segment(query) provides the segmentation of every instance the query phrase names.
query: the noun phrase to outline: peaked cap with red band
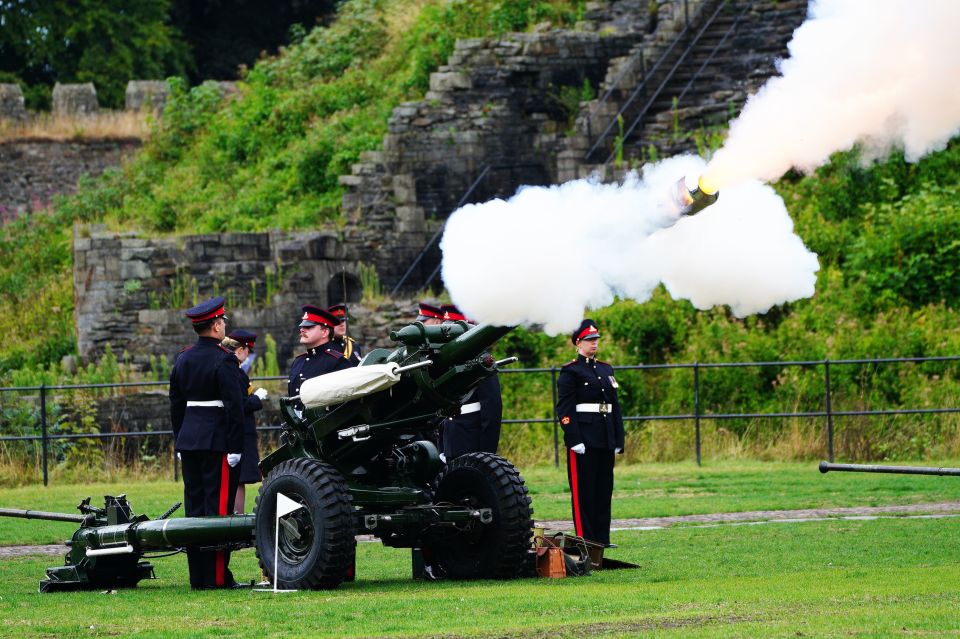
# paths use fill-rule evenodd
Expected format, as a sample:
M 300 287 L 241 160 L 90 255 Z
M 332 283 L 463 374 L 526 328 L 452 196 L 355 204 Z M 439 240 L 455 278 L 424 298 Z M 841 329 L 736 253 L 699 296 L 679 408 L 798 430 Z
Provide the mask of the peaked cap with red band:
M 322 325 L 332 328 L 339 324 L 339 320 L 333 315 L 325 309 L 310 305 L 304 305 L 302 308 L 303 313 L 299 327 L 306 327 L 318 325 Z
M 332 315 L 342 322 L 342 321 L 349 320 L 348 311 L 347 307 L 345 303 L 340 303 L 328 307 L 327 311 Z
M 571 338 L 574 345 L 576 345 L 582 340 L 590 340 L 599 339 L 600 335 L 599 330 L 595 322 L 591 319 L 584 319 L 578 329 L 577 329 L 572 333 Z
M 421 321 L 425 319 L 444 319 L 444 312 L 439 308 L 423 302 L 418 303 L 418 316 L 417 320 Z
M 440 306 L 440 309 L 443 315 L 443 319 L 449 321 L 466 321 L 466 316 L 454 305 L 449 304 Z
M 236 329 L 226 336 L 236 341 L 242 345 L 252 349 L 256 343 L 257 334 L 243 329 Z
M 224 306 L 224 297 L 219 296 L 204 301 L 197 305 L 185 311 L 185 315 L 195 324 L 205 322 L 225 315 Z

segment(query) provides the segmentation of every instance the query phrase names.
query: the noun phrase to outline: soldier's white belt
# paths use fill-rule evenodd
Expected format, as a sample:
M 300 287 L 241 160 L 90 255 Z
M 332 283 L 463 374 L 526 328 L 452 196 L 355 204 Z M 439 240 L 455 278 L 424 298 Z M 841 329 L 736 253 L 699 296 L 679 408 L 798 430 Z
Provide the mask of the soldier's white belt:
M 576 412 L 608 414 L 612 412 L 612 405 L 608 403 L 585 403 L 585 404 L 576 404 Z
M 481 402 L 473 402 L 473 403 L 462 405 L 460 409 L 460 414 L 463 415 L 472 413 L 480 411 L 481 406 Z
M 217 407 L 222 408 L 225 406 L 221 400 L 197 401 L 192 401 L 187 401 L 186 406 L 189 407 Z

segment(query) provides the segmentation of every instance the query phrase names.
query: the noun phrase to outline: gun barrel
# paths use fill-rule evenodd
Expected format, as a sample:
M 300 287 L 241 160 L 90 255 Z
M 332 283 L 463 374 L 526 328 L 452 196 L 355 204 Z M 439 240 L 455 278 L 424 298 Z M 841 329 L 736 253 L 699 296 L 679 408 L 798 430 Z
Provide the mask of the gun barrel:
M 854 464 L 838 464 L 821 461 L 818 468 L 822 474 L 830 471 L 851 472 L 885 473 L 894 474 L 930 475 L 945 476 L 960 476 L 960 468 L 938 467 L 898 466 Z
M 7 508 L 0 508 L 0 516 L 5 517 L 11 517 L 75 523 L 84 523 L 87 517 L 82 515 L 32 510 L 27 510 Z
M 718 191 L 709 189 L 700 178 L 693 176 L 686 176 L 678 181 L 674 187 L 673 200 L 680 215 L 687 216 L 693 215 L 716 202 L 719 196 Z
M 499 326 L 488 324 L 482 324 L 472 328 L 444 345 L 434 359 L 441 369 L 445 369 L 459 362 L 464 362 L 477 356 L 489 348 L 501 338 L 513 330 L 513 326 Z

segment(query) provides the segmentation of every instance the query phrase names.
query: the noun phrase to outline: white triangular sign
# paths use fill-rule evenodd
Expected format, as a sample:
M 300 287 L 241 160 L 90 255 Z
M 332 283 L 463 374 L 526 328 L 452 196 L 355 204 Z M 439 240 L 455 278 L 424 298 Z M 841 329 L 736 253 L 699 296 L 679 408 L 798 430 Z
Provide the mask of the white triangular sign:
M 303 505 L 289 498 L 278 491 L 277 496 L 276 518 L 279 518 L 284 516 L 303 507 Z

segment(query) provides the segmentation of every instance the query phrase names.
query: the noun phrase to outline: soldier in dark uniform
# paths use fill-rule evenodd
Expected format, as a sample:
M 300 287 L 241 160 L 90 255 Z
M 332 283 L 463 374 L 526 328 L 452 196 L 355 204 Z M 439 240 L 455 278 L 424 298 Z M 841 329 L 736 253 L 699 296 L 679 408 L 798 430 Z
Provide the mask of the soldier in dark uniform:
M 327 309 L 330 314 L 337 318 L 339 323 L 334 329 L 334 336 L 331 342 L 331 346 L 341 351 L 353 367 L 360 364 L 362 357 L 360 349 L 355 340 L 346 333 L 348 333 L 347 322 L 350 320 L 345 302 L 331 306 Z
M 571 490 L 573 518 L 577 535 L 610 546 L 611 501 L 614 482 L 614 460 L 616 454 L 622 453 L 624 442 L 624 431 L 622 417 L 617 395 L 617 384 L 612 366 L 595 358 L 600 334 L 593 320 L 585 319 L 571 337 L 577 349 L 577 358 L 562 367 L 558 380 L 558 398 L 557 413 L 564 432 L 564 441 L 568 451 L 568 478 Z
M 238 359 L 220 344 L 225 332 L 224 297 L 217 297 L 206 301 L 186 311 L 198 336 L 198 341 L 178 355 L 171 372 L 169 394 L 172 426 L 176 450 L 181 459 L 184 485 L 184 504 L 186 517 L 231 515 L 237 483 L 237 470 L 243 448 L 243 397 L 241 391 L 242 380 Z M 202 551 L 195 547 L 187 547 L 191 588 L 198 589 L 235 587 L 236 583 L 229 568 L 229 551 Z
M 442 421 L 441 442 L 444 461 L 449 461 L 461 455 L 471 452 L 497 452 L 501 428 L 502 412 L 502 403 L 500 383 L 497 374 L 484 380 L 474 389 L 461 406 L 459 415 Z M 467 321 L 471 323 L 455 305 L 443 305 L 440 310 L 444 313 L 444 321 Z
M 293 397 L 299 395 L 301 384 L 306 380 L 328 373 L 352 367 L 345 355 L 331 345 L 334 329 L 339 321 L 325 309 L 305 304 L 302 308 L 303 314 L 299 326 L 300 342 L 307 350 L 295 358 L 290 370 L 288 382 L 288 396 Z M 298 399 L 294 406 L 303 411 L 303 405 Z
M 255 413 L 263 408 L 263 401 L 268 395 L 268 391 L 262 387 L 254 388 L 243 366 L 244 362 L 250 359 L 258 334 L 242 329 L 233 330 L 221 344 L 231 350 L 240 362 L 242 389 L 244 400 L 244 446 L 238 476 L 238 485 L 233 509 L 234 513 L 245 513 L 245 485 L 260 482 L 262 478 L 259 468 L 259 452 Z

